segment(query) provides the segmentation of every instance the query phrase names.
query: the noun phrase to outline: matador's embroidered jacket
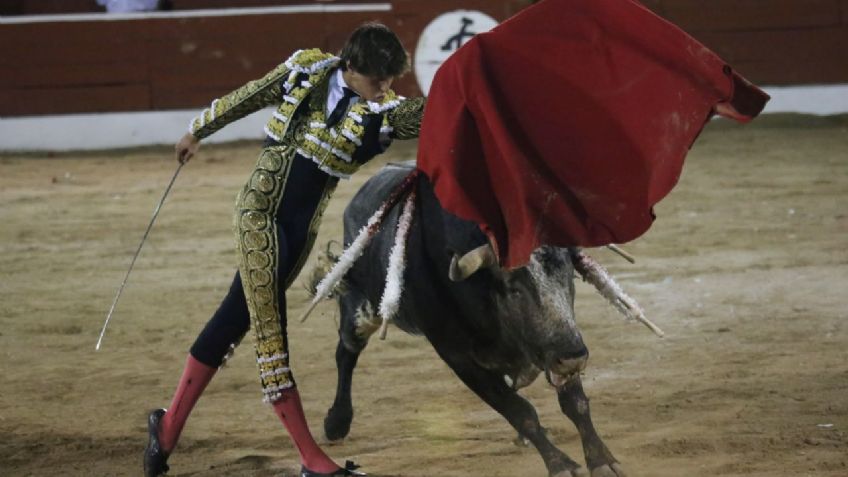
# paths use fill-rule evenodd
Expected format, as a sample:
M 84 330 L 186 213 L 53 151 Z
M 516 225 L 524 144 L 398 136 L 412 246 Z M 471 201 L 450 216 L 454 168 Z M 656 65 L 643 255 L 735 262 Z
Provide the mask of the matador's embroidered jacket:
M 264 129 L 268 139 L 254 170 L 237 200 L 234 221 L 240 260 L 239 269 L 256 342 L 255 347 L 261 383 L 266 401 L 277 401 L 282 391 L 295 385 L 288 359 L 288 346 L 285 327 L 285 302 L 279 294 L 288 287 L 301 268 L 317 236 L 318 223 L 339 178 L 347 178 L 369 159 L 384 151 L 392 139 L 410 139 L 418 136 L 424 103 L 424 98 L 404 99 L 389 91 L 381 103 L 361 101 L 351 106 L 341 121 L 330 127 L 326 126 L 328 84 L 340 61 L 335 56 L 314 49 L 299 51 L 262 78 L 252 82 L 215 101 L 190 123 L 189 131 L 201 140 L 228 124 L 266 106 L 277 106 Z M 283 277 L 278 259 L 281 255 L 280 234 L 287 231 L 276 225 L 281 213 L 302 217 L 304 222 L 296 226 L 306 228 L 306 244 L 297 250 L 286 250 L 288 273 Z M 303 182 L 289 178 L 295 163 L 310 160 L 331 177 L 324 181 Z M 304 204 L 295 199 L 295 205 L 281 203 L 288 190 L 293 198 L 311 195 L 302 189 L 319 186 L 314 204 Z M 304 216 L 305 207 L 312 211 Z
M 265 127 L 266 135 L 275 142 L 297 148 L 297 153 L 314 161 L 326 173 L 341 178 L 348 178 L 363 164 L 384 150 L 392 139 L 412 139 L 418 136 L 425 98 L 407 99 L 389 91 L 381 102 L 360 101 L 352 106 L 346 116 L 334 127 L 325 127 L 327 84 L 331 73 L 338 66 L 339 58 L 316 49 L 297 51 L 286 61 L 260 79 L 250 82 L 231 93 L 216 100 L 196 118 L 191 121 L 189 131 L 201 140 L 224 126 L 266 106 L 278 105 Z

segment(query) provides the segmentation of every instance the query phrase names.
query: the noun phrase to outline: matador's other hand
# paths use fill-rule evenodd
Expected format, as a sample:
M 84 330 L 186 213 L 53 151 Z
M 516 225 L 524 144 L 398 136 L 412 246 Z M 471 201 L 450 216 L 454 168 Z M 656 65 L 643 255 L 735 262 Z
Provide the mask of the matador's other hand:
M 200 140 L 191 133 L 186 133 L 175 146 L 176 158 L 180 163 L 186 163 L 196 154 L 200 146 Z

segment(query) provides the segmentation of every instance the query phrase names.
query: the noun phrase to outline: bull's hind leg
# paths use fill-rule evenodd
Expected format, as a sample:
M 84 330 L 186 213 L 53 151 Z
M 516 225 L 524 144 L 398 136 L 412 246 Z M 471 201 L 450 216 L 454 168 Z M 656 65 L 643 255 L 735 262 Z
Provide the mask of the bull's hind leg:
M 376 330 L 378 325 L 371 324 L 373 315 L 370 305 L 364 297 L 356 291 L 352 290 L 340 299 L 340 306 L 341 316 L 339 334 L 339 340 L 336 351 L 336 360 L 338 376 L 338 380 L 335 400 L 324 421 L 325 436 L 328 440 L 333 441 L 344 439 L 348 435 L 353 417 L 353 411 L 351 391 L 353 374 L 360 354 L 367 344 L 369 336 Z
M 575 377 L 558 389 L 558 399 L 562 410 L 577 428 L 581 438 L 587 465 L 591 471 L 591 477 L 626 477 L 626 475 L 618 462 L 597 434 L 591 419 L 589 401 L 583 390 L 581 381 L 579 377 Z
M 545 463 L 550 477 L 588 477 L 588 472 L 551 443 L 540 424 L 537 414 L 533 406 L 505 383 L 502 376 L 478 365 L 471 356 L 460 351 L 448 351 L 431 339 L 437 352 L 467 386 L 508 421 L 518 433 L 526 438 L 535 446 Z M 451 349 L 463 349 L 452 345 Z

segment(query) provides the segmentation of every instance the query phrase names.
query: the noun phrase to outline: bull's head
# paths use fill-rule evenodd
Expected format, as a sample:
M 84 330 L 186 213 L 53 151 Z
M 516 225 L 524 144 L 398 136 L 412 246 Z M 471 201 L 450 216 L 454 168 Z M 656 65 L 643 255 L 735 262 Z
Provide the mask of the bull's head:
M 493 302 L 493 312 L 508 334 L 534 365 L 545 370 L 547 379 L 557 387 L 564 385 L 570 378 L 584 369 L 588 358 L 588 353 L 574 319 L 573 303 L 574 291 L 573 282 L 574 270 L 568 250 L 542 246 L 534 252 L 529 263 L 523 267 L 508 271 L 500 267 L 491 245 L 487 244 L 470 251 L 461 257 L 454 255 L 448 274 L 452 281 L 462 281 L 485 269 L 491 280 L 488 285 Z

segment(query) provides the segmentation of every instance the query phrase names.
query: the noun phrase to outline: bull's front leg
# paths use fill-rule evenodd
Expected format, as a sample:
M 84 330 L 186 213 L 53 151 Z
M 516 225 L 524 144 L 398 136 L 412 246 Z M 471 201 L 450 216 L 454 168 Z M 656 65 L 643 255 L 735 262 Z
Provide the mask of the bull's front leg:
M 349 433 L 353 417 L 352 395 L 351 394 L 353 373 L 361 353 L 376 326 L 365 322 L 372 319 L 371 307 L 365 299 L 359 292 L 353 290 L 341 298 L 339 303 L 341 315 L 339 334 L 339 340 L 335 356 L 337 365 L 338 379 L 335 399 L 324 420 L 324 430 L 326 439 L 330 441 L 338 441 L 344 439 Z
M 557 389 L 559 402 L 562 410 L 575 425 L 581 438 L 587 466 L 591 471 L 591 477 L 626 477 L 626 475 L 618 462 L 597 434 L 591 419 L 589 400 L 585 394 L 579 377 L 575 377 Z
M 353 371 L 359 358 L 359 353 L 348 350 L 340 339 L 336 351 L 338 378 L 336 395 L 333 405 L 328 411 L 324 421 L 324 428 L 325 436 L 328 441 L 339 441 L 345 438 L 349 433 L 353 417 L 353 410 L 351 392 Z
M 477 364 L 470 355 L 466 353 L 457 345 L 446 345 L 428 335 L 438 353 L 464 383 L 484 401 L 505 418 L 519 434 L 531 442 L 539 452 L 551 477 L 588 477 L 587 470 L 574 461 L 550 442 L 539 421 L 538 416 L 533 406 L 513 389 L 507 386 L 501 375 L 486 369 Z

